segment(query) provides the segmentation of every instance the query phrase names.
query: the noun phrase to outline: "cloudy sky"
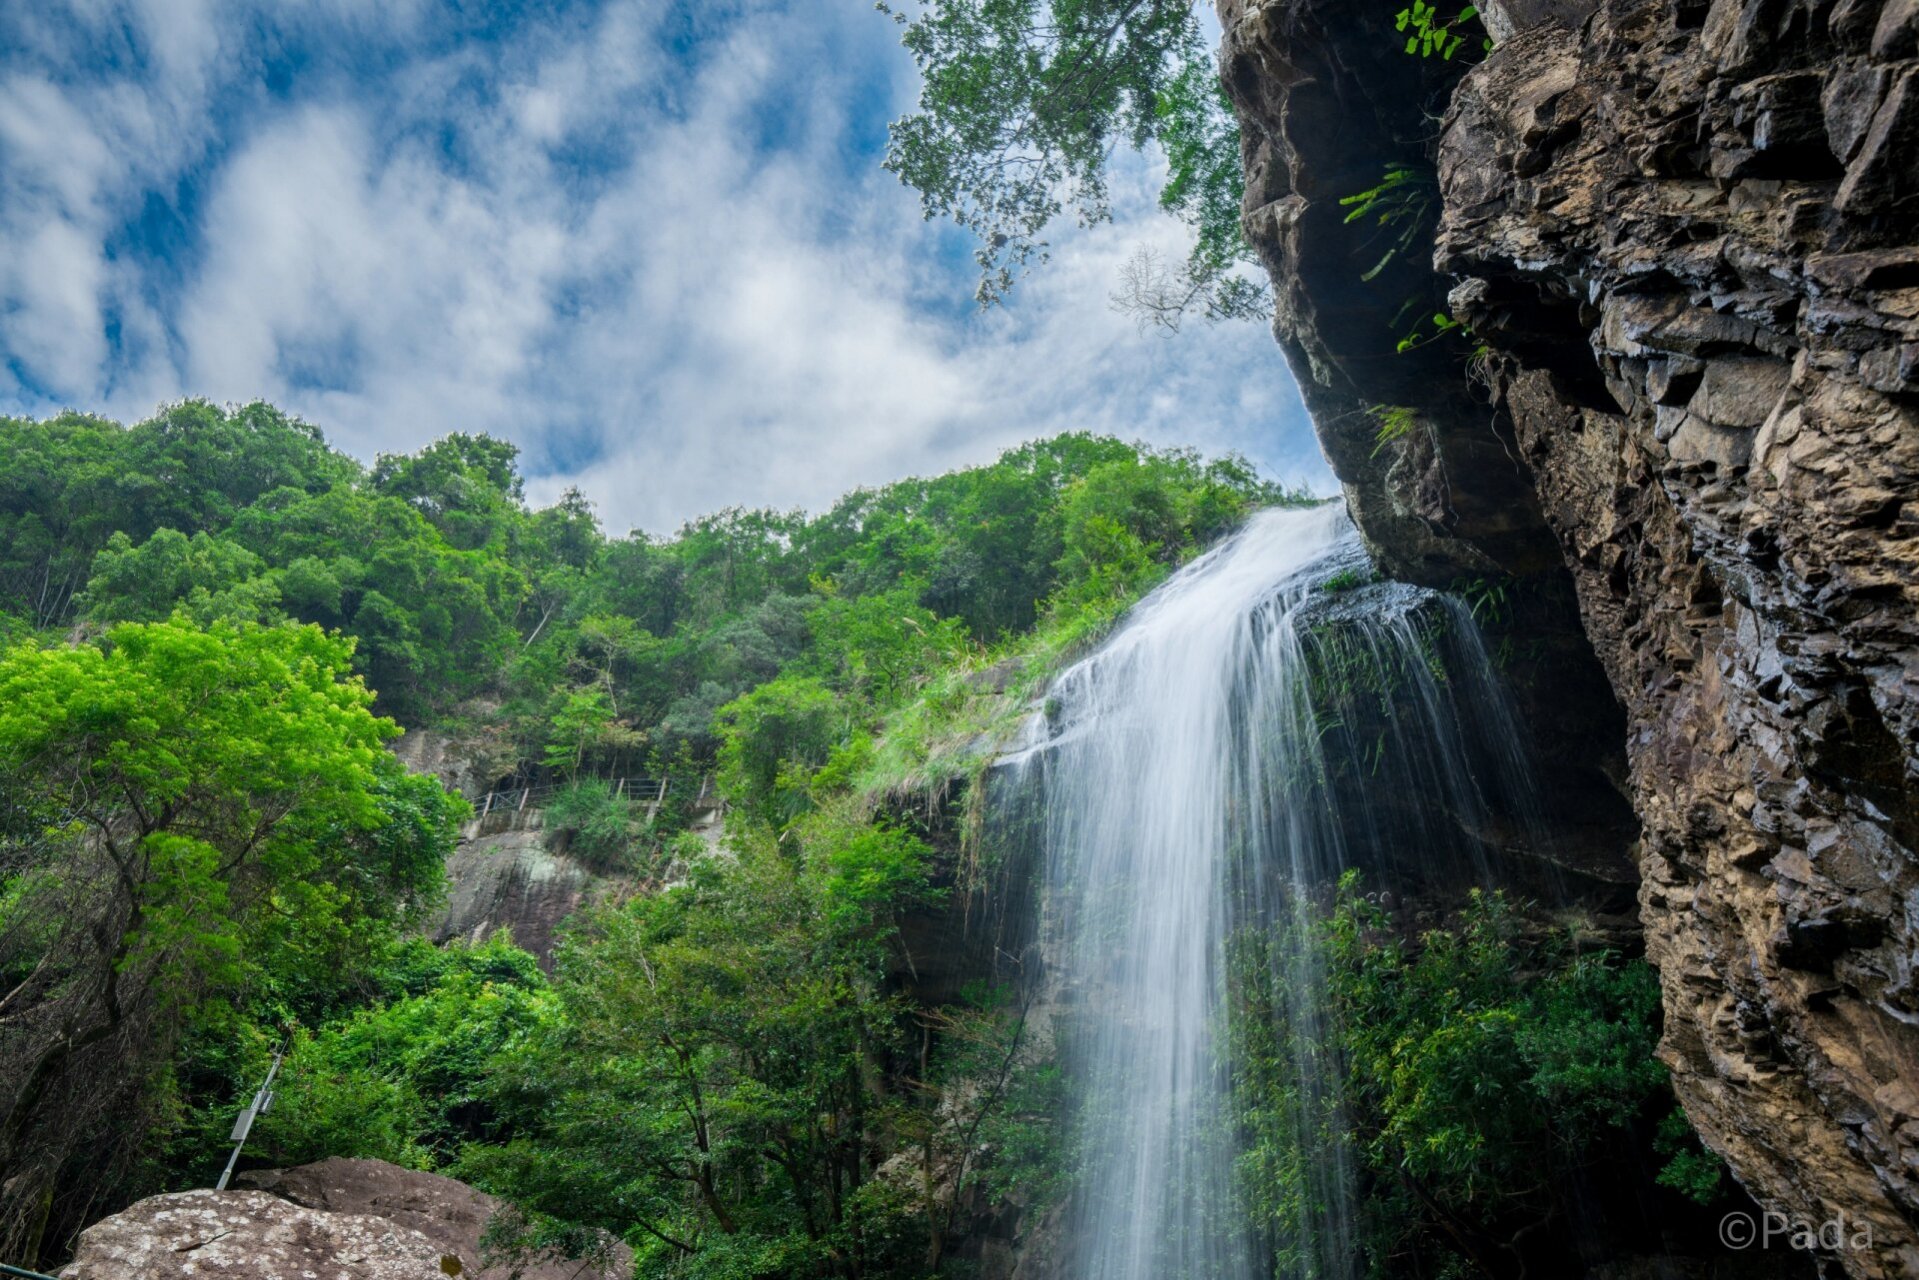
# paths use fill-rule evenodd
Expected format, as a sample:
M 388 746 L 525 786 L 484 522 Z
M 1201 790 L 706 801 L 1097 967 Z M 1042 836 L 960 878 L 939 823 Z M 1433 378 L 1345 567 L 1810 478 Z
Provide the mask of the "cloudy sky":
M 990 314 L 973 307 L 970 248 L 955 230 L 920 220 L 916 197 L 878 167 L 887 123 L 911 106 L 917 79 L 893 25 L 862 0 L 644 0 L 514 5 L 438 0 L 46 0 L 0 5 L 0 414 L 41 415 L 72 406 L 132 421 L 181 396 L 272 401 L 324 427 L 335 443 L 363 457 L 414 447 L 450 430 L 486 431 L 518 442 L 537 499 L 578 483 L 614 529 L 669 530 L 685 517 L 730 504 L 818 507 L 851 486 L 983 461 L 1017 441 L 1072 428 L 1249 455 L 1276 479 L 1330 487 L 1279 352 L 1256 324 L 1143 335 L 1106 305 L 1122 261 L 1144 242 L 1183 254 L 1183 228 L 1152 209 L 1153 158 L 1122 159 L 1115 224 L 1056 235 L 1054 258 Z

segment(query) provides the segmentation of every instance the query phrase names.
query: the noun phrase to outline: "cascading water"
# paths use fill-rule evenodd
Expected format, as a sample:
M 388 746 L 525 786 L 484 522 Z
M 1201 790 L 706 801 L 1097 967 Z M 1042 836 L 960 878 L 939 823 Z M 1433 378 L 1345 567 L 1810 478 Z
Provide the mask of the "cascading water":
M 1143 600 L 1102 648 L 1056 680 L 1038 739 L 1014 767 L 1040 783 L 1046 858 L 1043 946 L 1057 998 L 1062 1059 L 1081 1096 L 1081 1169 L 1070 1209 L 1067 1274 L 1089 1280 L 1251 1280 L 1285 1257 L 1299 1276 L 1348 1276 L 1356 1266 L 1347 1213 L 1350 1173 L 1336 1148 L 1300 1175 L 1302 1212 L 1280 1242 L 1237 1209 L 1234 1179 L 1238 1148 L 1221 1037 L 1227 943 L 1233 929 L 1304 909 L 1349 862 L 1383 865 L 1471 859 L 1453 872 L 1484 882 L 1483 843 L 1459 835 L 1498 829 L 1497 814 L 1531 813 L 1524 763 L 1470 613 L 1453 600 L 1397 585 L 1363 586 L 1371 570 L 1341 506 L 1265 512 Z M 1275 978 L 1310 1022 L 1319 983 L 1308 954 L 1274 955 Z M 1327 1064 L 1310 1053 L 1293 1065 L 1308 1110 L 1337 1107 Z

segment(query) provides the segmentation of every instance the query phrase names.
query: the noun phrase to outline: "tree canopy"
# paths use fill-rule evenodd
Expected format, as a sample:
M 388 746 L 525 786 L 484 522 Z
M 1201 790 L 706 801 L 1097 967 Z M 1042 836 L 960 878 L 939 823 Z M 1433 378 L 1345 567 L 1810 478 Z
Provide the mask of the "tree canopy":
M 1031 679 L 1257 506 L 1292 499 L 1243 464 L 1075 433 L 1011 449 L 993 464 L 854 492 L 820 514 L 734 508 L 692 521 L 671 536 L 609 536 L 579 493 L 533 510 L 510 443 L 460 434 L 362 466 L 277 410 L 187 402 L 131 428 L 84 416 L 0 423 L 0 795 L 0 1253 L 51 1259 L 100 1206 L 212 1178 L 235 1107 L 283 1040 L 287 1105 L 259 1127 L 260 1159 L 364 1155 L 453 1170 L 514 1198 L 523 1213 L 504 1243 L 580 1250 L 623 1237 L 668 1275 L 931 1275 L 974 1187 L 1047 1176 L 1058 1100 L 1006 994 L 917 1002 L 898 986 L 903 921 L 957 890 L 953 852 L 876 802 L 887 770 L 966 730 L 974 673 L 999 661 L 1030 661 Z M 404 936 L 434 899 L 464 803 L 395 760 L 396 718 L 500 743 L 493 783 L 554 785 L 545 817 L 557 849 L 648 893 L 578 921 L 550 980 L 505 938 L 440 953 Z M 684 807 L 710 775 L 732 803 L 728 851 L 683 831 Z M 610 780 L 642 773 L 678 779 L 665 804 L 645 810 Z M 936 1177 L 877 1177 L 875 1164 L 911 1143 Z
M 1082 225 L 1108 221 L 1112 210 L 1107 168 L 1114 148 L 1158 145 L 1169 167 L 1160 205 L 1193 226 L 1196 242 L 1185 263 L 1171 268 L 1145 251 L 1129 265 L 1114 303 L 1143 321 L 1176 329 L 1189 313 L 1215 319 L 1265 315 L 1269 310 L 1264 287 L 1233 268 L 1252 259 L 1238 225 L 1242 185 L 1238 128 L 1221 90 L 1193 0 L 924 0 L 919 5 L 880 5 L 902 25 L 902 39 L 923 76 L 918 110 L 893 123 L 885 166 L 920 193 L 927 218 L 948 218 L 974 236 L 981 275 L 977 296 L 984 306 L 1002 300 L 1024 270 L 1047 256 L 1046 230 L 1068 213 Z
M 0 1198 L 0 1240 L 11 1246 L 31 1238 L 34 1195 L 70 1162 L 107 1160 L 114 1116 L 109 1100 L 130 1092 L 136 1105 L 165 1090 L 166 1059 L 185 1027 L 228 1019 L 234 999 L 271 993 L 284 1002 L 321 998 L 436 892 L 462 804 L 431 779 L 409 775 L 381 745 L 399 729 L 370 711 L 371 695 L 350 669 L 351 643 L 311 626 L 219 622 L 204 629 L 184 617 L 114 626 L 96 643 L 12 646 L 0 660 L 0 784 L 9 812 L 0 844 L 0 1049 L 0 1168 L 26 1171 Z

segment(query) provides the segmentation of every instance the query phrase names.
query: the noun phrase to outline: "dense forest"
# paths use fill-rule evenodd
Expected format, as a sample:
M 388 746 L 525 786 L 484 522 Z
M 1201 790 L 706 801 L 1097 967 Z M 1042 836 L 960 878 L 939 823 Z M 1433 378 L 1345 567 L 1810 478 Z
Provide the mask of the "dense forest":
M 7 797 L 0 839 L 0 1255 L 59 1260 L 79 1228 L 146 1192 L 211 1183 L 225 1157 L 225 1132 L 278 1044 L 290 1045 L 281 1094 L 248 1148 L 256 1165 L 356 1154 L 451 1172 L 513 1199 L 519 1216 L 494 1224 L 499 1248 L 637 1249 L 648 1274 L 852 1276 L 938 1272 L 945 1242 L 978 1189 L 1043 1191 L 1062 1159 L 1058 1075 L 1023 1035 L 1018 1000 L 984 987 L 929 1008 L 891 980 L 900 915 L 968 889 L 965 870 L 897 798 L 965 773 L 978 743 L 1152 583 L 1261 506 L 1292 500 L 1243 464 L 1076 434 L 1024 446 L 984 467 L 852 493 L 820 515 L 729 509 L 669 536 L 608 536 L 581 494 L 530 509 L 510 443 L 460 434 L 366 468 L 275 408 L 187 402 L 131 428 L 81 414 L 0 424 L 0 793 Z M 470 806 L 383 749 L 404 727 L 489 731 L 511 744 L 497 782 L 559 785 L 548 815 L 575 853 L 630 881 L 674 886 L 576 919 L 550 977 L 506 938 L 437 950 L 416 934 L 443 889 L 443 864 Z M 728 850 L 708 857 L 670 804 L 650 819 L 602 780 L 639 773 L 716 778 L 731 806 Z M 903 1149 L 942 1177 L 881 1176 L 874 1153 Z

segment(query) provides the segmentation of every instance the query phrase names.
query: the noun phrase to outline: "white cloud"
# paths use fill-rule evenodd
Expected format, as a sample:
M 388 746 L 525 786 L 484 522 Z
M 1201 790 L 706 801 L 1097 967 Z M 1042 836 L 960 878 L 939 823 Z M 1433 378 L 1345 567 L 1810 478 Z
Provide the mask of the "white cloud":
M 1325 479 L 1276 348 L 1251 325 L 1196 330 L 1170 341 L 1141 333 L 1105 305 L 1122 261 L 1143 240 L 1183 254 L 1181 229 L 1151 208 L 1152 166 L 1129 156 L 1119 163 L 1115 224 L 1059 236 L 1054 260 L 1023 284 L 1011 307 L 981 316 L 950 305 L 972 285 L 942 229 L 921 222 L 915 198 L 870 163 L 848 170 L 848 150 L 871 146 L 876 81 L 897 115 L 909 90 L 890 26 L 870 13 L 766 2 L 722 16 L 621 3 L 493 48 L 462 46 L 412 58 L 387 84 L 330 84 L 232 116 L 215 109 L 214 70 L 234 60 L 231 13 L 148 0 L 168 13 L 149 80 L 56 85 L 17 74 L 0 83 L 0 157 L 22 165 L 0 226 L 15 247 L 30 226 L 47 245 L 0 262 L 0 294 L 11 306 L 0 348 L 52 397 L 137 418 L 163 397 L 270 398 L 316 422 L 354 453 L 411 448 L 449 430 L 487 430 L 521 442 L 540 498 L 579 483 L 615 528 L 661 529 L 722 504 L 819 506 L 850 486 L 982 460 L 1024 438 L 1076 428 L 1250 453 L 1289 481 Z M 216 153 L 220 163 L 199 177 L 204 207 L 189 271 L 161 286 L 106 257 L 106 240 L 141 192 Z M 418 7 L 375 18 L 361 5 L 306 6 L 298 20 L 411 40 Z M 697 68 L 677 67 L 660 41 L 661 23 L 711 22 Z M 27 389 L 0 386 L 0 410 L 45 410 Z M 116 355 L 102 336 L 108 310 L 128 337 Z

